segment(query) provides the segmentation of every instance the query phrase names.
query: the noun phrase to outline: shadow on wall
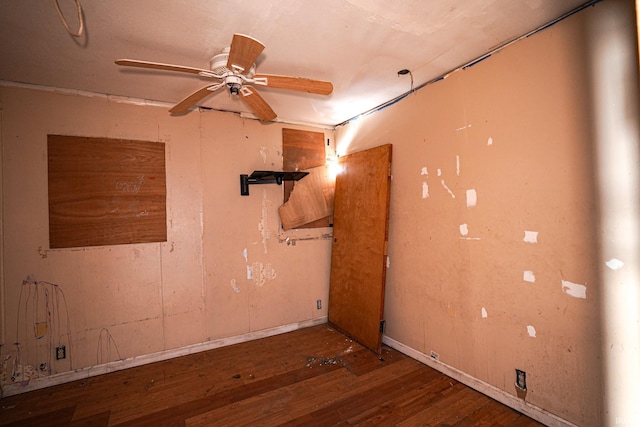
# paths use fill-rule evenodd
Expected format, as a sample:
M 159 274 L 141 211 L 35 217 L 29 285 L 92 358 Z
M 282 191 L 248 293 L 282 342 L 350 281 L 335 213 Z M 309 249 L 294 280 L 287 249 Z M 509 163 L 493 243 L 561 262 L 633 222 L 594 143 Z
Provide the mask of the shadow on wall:
M 605 425 L 640 425 L 640 388 L 640 288 L 640 175 L 638 170 L 640 139 L 638 87 L 638 40 L 633 2 L 616 0 L 603 7 L 598 15 L 591 15 L 586 29 L 591 61 L 588 70 L 592 97 L 591 126 L 594 137 L 595 186 L 598 203 L 599 268 L 601 313 L 603 421 Z

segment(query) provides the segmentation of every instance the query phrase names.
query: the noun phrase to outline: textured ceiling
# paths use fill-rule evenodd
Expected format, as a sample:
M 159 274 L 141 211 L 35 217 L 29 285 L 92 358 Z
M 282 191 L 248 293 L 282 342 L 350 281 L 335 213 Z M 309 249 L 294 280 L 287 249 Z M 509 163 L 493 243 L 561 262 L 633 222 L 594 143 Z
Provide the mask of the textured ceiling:
M 283 121 L 336 125 L 411 90 L 411 76 L 416 87 L 473 60 L 503 44 L 546 24 L 581 5 L 586 0 L 405 0 L 392 2 L 379 0 L 82 0 L 85 32 L 77 39 L 68 34 L 59 18 L 53 1 L 33 0 L 0 0 L 0 80 L 175 103 L 212 81 L 196 76 L 156 70 L 126 69 L 113 64 L 119 57 L 206 68 L 211 57 L 230 44 L 233 33 L 242 33 L 260 40 L 266 47 L 256 64 L 259 73 L 280 74 L 332 81 L 335 89 L 329 97 L 269 88 L 260 89 L 260 93 Z M 223 90 L 213 93 L 200 103 L 204 107 L 241 112 L 249 111 L 240 99 Z M 72 30 L 78 29 L 75 0 L 58 0 Z M 400 69 L 408 69 L 412 74 L 398 75 Z

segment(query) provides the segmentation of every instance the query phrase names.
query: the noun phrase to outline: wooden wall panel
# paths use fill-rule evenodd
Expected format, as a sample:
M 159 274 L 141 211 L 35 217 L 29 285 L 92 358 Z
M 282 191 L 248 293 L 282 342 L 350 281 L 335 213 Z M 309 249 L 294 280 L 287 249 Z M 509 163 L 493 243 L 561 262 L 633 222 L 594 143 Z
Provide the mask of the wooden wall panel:
M 282 129 L 283 151 L 283 171 L 305 170 L 326 164 L 326 156 L 324 142 L 324 134 L 321 132 L 316 132 L 284 128 Z M 295 228 L 310 228 L 327 227 L 332 225 L 333 219 L 332 214 L 327 217 L 294 227 Z M 284 202 L 287 202 L 296 183 L 287 180 L 284 184 Z M 319 193 L 318 197 L 323 196 Z
M 123 244 L 166 241 L 166 196 L 164 143 L 54 135 L 48 135 L 48 179 L 50 248 L 57 248 Z
M 301 180 L 297 181 L 288 201 L 278 209 L 283 229 L 286 230 L 299 227 L 306 226 L 319 220 L 326 219 L 333 214 L 333 204 L 335 188 L 335 181 L 331 178 L 328 165 L 307 169 L 308 175 Z

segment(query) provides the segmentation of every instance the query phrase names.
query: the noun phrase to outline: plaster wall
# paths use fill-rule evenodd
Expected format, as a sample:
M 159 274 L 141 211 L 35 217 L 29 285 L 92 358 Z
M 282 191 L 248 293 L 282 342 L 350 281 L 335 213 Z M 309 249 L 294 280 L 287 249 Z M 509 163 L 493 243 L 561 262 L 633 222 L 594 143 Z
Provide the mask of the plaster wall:
M 239 175 L 257 170 L 282 170 L 282 123 L 264 124 L 232 114 L 212 111 L 195 111 L 181 117 L 171 117 L 166 108 L 122 102 L 108 96 L 88 96 L 0 86 L 2 117 L 2 260 L 2 353 L 8 356 L 5 381 L 10 382 L 14 364 L 39 370 L 42 361 L 53 374 L 267 329 L 326 317 L 326 304 L 318 311 L 315 300 L 328 298 L 330 242 L 321 235 L 330 233 L 329 229 L 280 231 L 277 210 L 282 202 L 282 187 L 275 185 L 252 186 L 249 198 L 240 195 Z M 47 134 L 90 136 L 153 141 L 165 143 L 167 200 L 167 242 L 64 249 L 48 249 L 47 155 Z M 34 337 L 34 321 L 47 322 L 47 307 L 62 324 L 52 340 Z M 67 345 L 67 358 L 57 362 L 50 351 L 61 342 Z M 324 132 L 313 128 L 285 125 L 289 127 Z M 34 373 L 23 372 L 23 380 Z M 331 130 L 325 137 L 333 139 Z
M 388 265 L 385 310 L 386 336 L 439 361 L 516 397 L 516 368 L 527 373 L 526 402 L 577 425 L 601 425 L 600 301 L 599 270 L 605 267 L 598 253 L 598 227 L 585 18 L 599 12 L 596 6 L 502 50 L 474 66 L 459 70 L 390 106 L 336 128 L 337 152 L 344 154 L 392 142 L 393 146 L 392 178 Z

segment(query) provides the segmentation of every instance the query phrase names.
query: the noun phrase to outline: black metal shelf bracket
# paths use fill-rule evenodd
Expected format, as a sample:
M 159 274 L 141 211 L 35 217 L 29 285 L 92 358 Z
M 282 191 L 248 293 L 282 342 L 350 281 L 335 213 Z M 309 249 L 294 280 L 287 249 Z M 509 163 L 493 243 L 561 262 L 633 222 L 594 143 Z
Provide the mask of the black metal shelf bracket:
M 256 184 L 276 184 L 281 185 L 283 181 L 297 181 L 309 174 L 309 172 L 293 171 L 288 172 L 280 171 L 254 171 L 251 175 L 241 174 L 240 177 L 240 194 L 243 196 L 249 196 L 249 185 Z

